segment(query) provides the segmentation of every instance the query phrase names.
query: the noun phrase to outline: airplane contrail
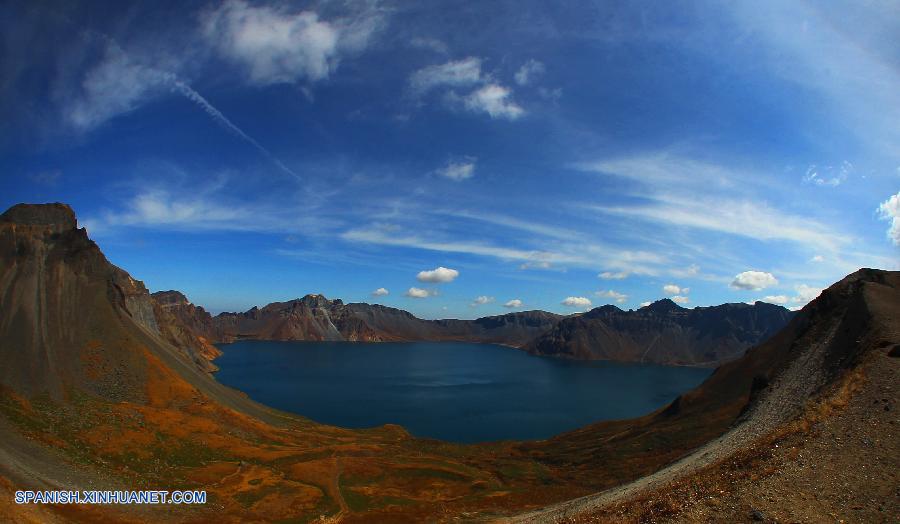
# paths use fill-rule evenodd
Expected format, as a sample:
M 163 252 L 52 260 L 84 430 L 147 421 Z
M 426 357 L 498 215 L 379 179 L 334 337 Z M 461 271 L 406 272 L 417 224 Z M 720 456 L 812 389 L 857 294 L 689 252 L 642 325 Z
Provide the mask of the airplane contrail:
M 247 142 L 253 146 L 277 166 L 285 172 L 298 179 L 302 179 L 299 175 L 285 165 L 281 160 L 276 157 L 252 137 L 248 135 L 225 116 L 221 111 L 216 108 L 194 89 L 184 82 L 180 80 L 173 74 L 164 72 L 168 81 L 171 82 L 173 90 L 181 94 L 199 106 L 216 122 Z

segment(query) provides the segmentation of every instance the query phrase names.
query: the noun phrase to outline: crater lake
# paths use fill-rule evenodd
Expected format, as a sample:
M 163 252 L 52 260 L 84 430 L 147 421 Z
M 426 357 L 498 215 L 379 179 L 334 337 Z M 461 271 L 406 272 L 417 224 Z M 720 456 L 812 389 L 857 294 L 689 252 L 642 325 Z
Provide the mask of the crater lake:
M 416 436 L 468 443 L 512 439 L 521 440 L 542 439 L 595 422 L 641 416 L 665 405 L 680 394 L 698 385 L 711 373 L 711 369 L 615 363 L 603 361 L 576 361 L 533 356 L 519 350 L 497 345 L 447 342 L 377 343 L 244 341 L 219 346 L 224 354 L 214 362 L 221 368 L 215 375 L 220 382 L 244 392 L 258 402 L 323 423 L 348 428 L 361 428 L 397 423 Z

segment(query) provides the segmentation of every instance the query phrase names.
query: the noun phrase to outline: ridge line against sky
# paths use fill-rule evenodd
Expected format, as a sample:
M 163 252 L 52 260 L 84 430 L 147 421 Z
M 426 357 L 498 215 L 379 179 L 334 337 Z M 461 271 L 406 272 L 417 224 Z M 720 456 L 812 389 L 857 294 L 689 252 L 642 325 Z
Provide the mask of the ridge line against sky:
M 399 2 L 256 2 L 232 1 L 123 6 L 117 3 L 11 2 L 0 7 L 3 79 L 0 106 L 0 189 L 5 207 L 21 201 L 69 202 L 109 258 L 155 289 L 177 289 L 214 311 L 233 310 L 315 292 L 350 301 L 377 300 L 427 318 L 484 316 L 521 308 L 568 312 L 608 303 L 628 308 L 667 296 L 688 307 L 759 299 L 796 308 L 811 300 L 820 289 L 860 267 L 900 268 L 900 54 L 900 21 L 890 3 L 712 2 L 552 5 L 536 2 L 413 5 Z M 458 272 L 450 282 L 422 282 L 416 275 L 439 268 Z

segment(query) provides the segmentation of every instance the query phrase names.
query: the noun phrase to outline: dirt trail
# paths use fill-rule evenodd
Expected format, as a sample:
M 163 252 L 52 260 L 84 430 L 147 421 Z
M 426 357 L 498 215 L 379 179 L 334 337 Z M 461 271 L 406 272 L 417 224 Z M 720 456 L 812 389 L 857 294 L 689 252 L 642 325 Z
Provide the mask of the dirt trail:
M 322 519 L 321 522 L 326 523 L 338 523 L 342 521 L 344 517 L 350 513 L 350 509 L 343 497 L 340 487 L 340 477 L 343 467 L 340 457 L 333 457 L 333 474 L 331 477 L 329 487 L 330 494 L 339 505 L 340 511 L 336 514 Z
M 550 506 L 539 510 L 498 520 L 504 523 L 522 523 L 557 522 L 635 497 L 642 493 L 658 488 L 697 471 L 737 452 L 802 412 L 805 401 L 825 383 L 823 368 L 824 350 L 831 341 L 838 326 L 836 324 L 819 343 L 810 347 L 797 357 L 763 393 L 758 401 L 740 423 L 723 435 L 657 472 L 613 489 Z

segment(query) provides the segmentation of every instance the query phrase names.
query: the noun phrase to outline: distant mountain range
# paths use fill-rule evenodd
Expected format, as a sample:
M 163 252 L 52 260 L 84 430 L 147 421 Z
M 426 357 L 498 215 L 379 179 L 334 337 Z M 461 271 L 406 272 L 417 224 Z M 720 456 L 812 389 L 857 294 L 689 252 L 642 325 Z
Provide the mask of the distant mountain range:
M 395 341 L 458 341 L 501 344 L 524 349 L 532 354 L 586 360 L 608 360 L 676 365 L 713 365 L 739 357 L 747 348 L 764 340 L 782 328 L 794 314 L 784 307 L 758 302 L 752 305 L 741 303 L 685 310 L 667 298 L 635 311 L 624 311 L 614 306 L 604 306 L 582 314 L 566 316 L 542 311 L 517 312 L 468 320 L 422 320 L 400 309 L 362 303 L 344 304 L 340 299 L 330 300 L 321 295 L 311 295 L 285 302 L 277 302 L 241 313 L 224 313 L 214 316 L 194 305 L 179 291 L 164 291 L 152 294 L 160 308 L 178 318 L 200 338 L 217 343 L 248 339 L 258 340 L 357 341 L 372 342 Z
M 740 357 L 746 349 L 765 340 L 783 328 L 793 316 L 792 312 L 783 307 L 762 302 L 753 304 L 733 303 L 711 307 L 683 308 L 667 298 L 633 311 L 625 311 L 610 305 L 597 308 L 582 315 L 561 319 L 554 327 L 529 342 L 524 348 L 534 354 L 592 360 L 596 359 L 667 364 L 696 365 L 714 365 Z

